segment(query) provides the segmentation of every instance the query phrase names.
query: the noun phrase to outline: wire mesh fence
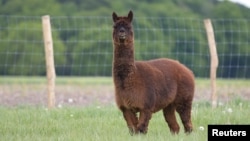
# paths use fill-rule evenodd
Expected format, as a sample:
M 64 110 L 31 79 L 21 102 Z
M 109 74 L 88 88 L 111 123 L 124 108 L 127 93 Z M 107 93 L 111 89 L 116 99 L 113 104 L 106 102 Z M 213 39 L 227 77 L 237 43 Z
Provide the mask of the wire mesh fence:
M 68 16 L 52 17 L 51 18 L 56 74 L 60 76 L 111 76 L 112 70 L 113 47 L 112 42 L 112 21 L 111 17 L 84 17 Z M 135 38 L 135 56 L 136 60 L 146 60 L 163 57 L 171 58 L 178 60 L 189 67 L 194 73 L 196 77 L 209 77 L 210 57 L 205 28 L 204 29 L 203 19 L 185 18 L 155 17 L 136 17 L 133 23 Z M 44 48 L 42 33 L 41 17 L 21 16 L 9 16 L 1 15 L 0 18 L 0 76 L 25 76 L 29 75 L 38 76 L 44 76 L 46 72 Z M 249 43 L 250 19 L 212 19 L 217 47 L 219 62 L 217 77 L 222 78 L 250 78 L 250 52 Z

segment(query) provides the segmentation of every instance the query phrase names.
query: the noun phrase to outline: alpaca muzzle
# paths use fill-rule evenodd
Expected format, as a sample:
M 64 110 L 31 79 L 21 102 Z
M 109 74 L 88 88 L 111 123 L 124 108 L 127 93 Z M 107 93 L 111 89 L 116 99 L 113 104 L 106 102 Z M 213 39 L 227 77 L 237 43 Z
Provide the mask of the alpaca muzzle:
M 125 40 L 126 39 L 126 35 L 125 32 L 123 33 L 119 33 L 119 39 L 121 40 Z
M 126 38 L 126 34 L 124 26 L 123 28 L 122 26 L 119 30 L 119 31 L 118 35 L 120 40 L 125 40 Z

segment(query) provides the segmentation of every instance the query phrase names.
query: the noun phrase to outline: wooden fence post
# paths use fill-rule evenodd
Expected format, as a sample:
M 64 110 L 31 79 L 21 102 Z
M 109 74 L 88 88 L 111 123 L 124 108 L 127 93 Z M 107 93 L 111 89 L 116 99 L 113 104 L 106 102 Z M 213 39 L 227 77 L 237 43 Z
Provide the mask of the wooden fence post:
M 45 53 L 46 61 L 46 66 L 47 80 L 47 84 L 48 102 L 48 108 L 54 108 L 55 106 L 55 76 L 56 78 L 54 63 L 53 45 L 52 35 L 51 31 L 50 16 L 47 15 L 42 17 L 43 34 L 44 40 Z
M 218 57 L 216 47 L 216 43 L 215 41 L 213 28 L 210 19 L 205 19 L 204 22 L 207 35 L 208 41 L 210 52 L 210 61 L 211 59 L 210 66 L 210 72 L 211 88 L 211 100 L 212 108 L 216 108 L 217 106 L 217 102 L 216 85 L 216 75 L 218 64 Z

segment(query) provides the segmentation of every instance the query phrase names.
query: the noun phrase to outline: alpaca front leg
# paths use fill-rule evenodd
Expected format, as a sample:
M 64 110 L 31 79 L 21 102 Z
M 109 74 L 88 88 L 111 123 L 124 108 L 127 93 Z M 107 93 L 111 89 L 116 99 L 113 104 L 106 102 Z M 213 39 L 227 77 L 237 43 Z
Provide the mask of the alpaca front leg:
M 131 135 L 136 134 L 137 132 L 136 128 L 138 123 L 138 119 L 135 112 L 132 111 L 128 109 L 124 109 L 122 110 L 125 121 L 126 120 L 128 128 L 129 128 L 129 131 Z
M 151 111 L 147 110 L 143 110 L 145 111 L 141 111 L 140 114 L 139 118 L 139 122 L 137 126 L 137 132 L 145 134 L 147 133 L 149 121 L 151 119 L 152 115 Z

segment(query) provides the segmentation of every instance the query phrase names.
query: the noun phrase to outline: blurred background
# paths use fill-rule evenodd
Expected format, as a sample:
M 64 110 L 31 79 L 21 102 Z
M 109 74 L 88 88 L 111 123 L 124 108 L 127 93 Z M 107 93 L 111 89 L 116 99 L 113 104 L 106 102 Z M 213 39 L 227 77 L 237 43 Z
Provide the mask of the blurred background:
M 128 11 L 132 10 L 135 16 L 134 21 L 136 56 L 137 60 L 146 60 L 161 57 L 167 57 L 179 60 L 191 68 L 195 73 L 197 77 L 209 77 L 209 53 L 206 34 L 204 29 L 203 20 L 207 18 L 212 19 L 218 51 L 219 59 L 219 64 L 218 77 L 229 78 L 250 78 L 248 71 L 250 67 L 249 28 L 250 10 L 247 6 L 228 1 L 208 0 L 204 1 L 196 0 L 171 0 L 167 1 L 161 0 L 134 1 L 130 0 L 126 1 L 91 0 L 51 0 L 47 2 L 27 0 L 22 1 L 14 0 L 11 1 L 3 0 L 0 6 L 0 22 L 1 26 L 0 41 L 0 75 L 33 75 L 38 76 L 45 75 L 42 32 L 41 23 L 41 16 L 46 15 L 50 15 L 52 24 L 56 69 L 57 75 L 68 76 L 111 76 L 112 50 L 112 42 L 111 38 L 112 28 L 112 22 L 111 15 L 113 11 L 121 15 L 127 15 Z
M 84 94 L 90 93 L 97 96 L 104 91 L 105 97 L 109 97 L 106 101 L 113 101 L 112 93 L 113 93 L 111 74 L 112 76 L 112 60 L 113 54 L 112 35 L 112 13 L 115 12 L 119 15 L 124 16 L 131 10 L 134 12 L 134 19 L 133 23 L 135 35 L 135 51 L 136 60 L 147 60 L 162 57 L 166 57 L 178 60 L 188 66 L 194 73 L 196 77 L 200 80 L 201 84 L 196 93 L 203 93 L 208 97 L 210 66 L 210 55 L 203 20 L 208 18 L 211 19 L 213 25 L 219 61 L 217 76 L 221 80 L 221 84 L 228 83 L 220 87 L 222 95 L 226 97 L 231 94 L 235 94 L 249 95 L 250 90 L 247 88 L 249 83 L 250 73 L 250 49 L 249 45 L 250 37 L 250 10 L 249 5 L 240 3 L 240 1 L 216 0 L 154 0 L 136 1 L 132 0 L 120 1 L 98 0 L 51 0 L 47 1 L 19 0 L 1 0 L 0 6 L 0 96 L 12 95 L 12 100 L 10 97 L 2 98 L 1 103 L 6 104 L 16 101 L 20 103 L 26 103 L 32 97 L 28 96 L 30 93 L 36 97 L 41 94 L 43 98 L 37 98 L 34 103 L 44 103 L 46 96 L 46 91 L 45 82 L 46 70 L 41 16 L 50 15 L 52 28 L 56 74 L 58 76 L 56 89 L 59 99 L 57 103 L 64 102 L 69 103 L 70 99 L 78 99 L 78 103 L 83 103 L 92 99 Z M 108 86 L 104 88 L 103 86 L 97 88 L 87 84 L 103 84 Z M 69 93 L 76 94 L 75 98 L 70 98 L 66 96 Z M 237 86 L 235 81 L 240 81 Z M 88 87 L 83 90 L 83 85 Z M 82 78 L 83 77 L 90 77 L 90 79 Z M 40 86 L 33 86 L 38 83 Z M 236 86 L 235 90 L 231 86 Z M 76 96 L 84 95 L 80 98 Z M 16 93 L 17 98 L 13 97 Z M 102 100 L 106 98 L 99 98 Z

